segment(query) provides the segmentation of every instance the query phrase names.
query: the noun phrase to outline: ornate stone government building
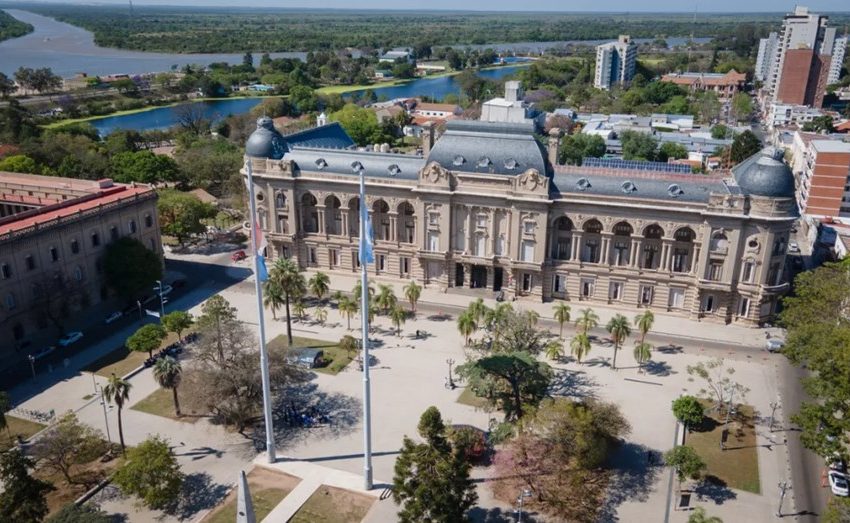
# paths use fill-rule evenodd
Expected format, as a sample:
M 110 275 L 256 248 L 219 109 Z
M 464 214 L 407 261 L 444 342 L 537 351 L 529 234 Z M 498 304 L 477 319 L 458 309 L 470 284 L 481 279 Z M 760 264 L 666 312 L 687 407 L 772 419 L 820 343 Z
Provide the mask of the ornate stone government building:
M 788 288 L 785 267 L 786 248 L 792 223 L 798 217 L 792 173 L 769 149 L 731 169 L 709 175 L 554 165 L 560 134 L 553 130 L 546 146 L 539 144 L 530 125 L 451 120 L 436 143 L 426 139 L 423 156 L 357 151 L 337 123 L 283 137 L 265 117 L 246 144 L 246 160 L 252 165 L 259 218 L 270 245 L 269 257 L 293 257 L 301 267 L 351 273 L 358 270 L 358 176 L 364 172 L 374 233 L 376 262 L 369 272 L 399 279 L 415 279 L 434 287 L 481 289 L 484 294 L 503 290 L 508 299 L 556 300 L 634 308 L 648 308 L 716 322 L 755 325 L 769 320 L 776 312 L 777 300 Z

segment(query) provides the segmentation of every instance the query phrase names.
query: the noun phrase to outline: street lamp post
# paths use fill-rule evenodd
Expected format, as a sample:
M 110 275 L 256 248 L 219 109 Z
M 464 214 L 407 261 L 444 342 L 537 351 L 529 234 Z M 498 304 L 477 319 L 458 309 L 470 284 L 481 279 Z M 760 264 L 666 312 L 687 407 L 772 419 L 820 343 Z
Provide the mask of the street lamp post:
M 454 365 L 455 361 L 455 360 L 451 358 L 447 358 L 446 363 L 447 363 L 449 368 L 448 379 L 448 384 L 450 389 L 454 389 L 455 385 L 453 381 L 452 372 L 452 366 Z
M 164 315 L 164 303 L 165 303 L 163 295 L 163 285 L 161 280 L 156 280 L 157 286 L 153 289 L 158 293 L 160 300 L 160 323 Z
M 780 491 L 780 499 L 779 504 L 776 515 L 778 517 L 783 517 L 782 512 L 782 507 L 787 490 L 790 490 L 791 488 L 787 481 L 783 481 L 778 484 Z
M 524 499 L 532 496 L 532 494 L 529 488 L 523 488 L 517 500 L 518 505 L 517 514 L 517 523 L 522 523 L 523 507 Z
M 32 376 L 34 380 L 36 378 L 36 374 L 34 366 L 34 364 L 36 360 L 34 356 L 30 354 L 28 357 L 29 363 L 30 361 Z
M 723 430 L 721 434 L 720 449 L 725 450 L 724 440 L 728 432 L 728 424 L 731 411 L 733 407 L 734 393 L 734 388 L 730 388 L 726 390 L 728 390 L 730 394 L 730 399 L 728 404 L 727 409 Z
M 103 393 L 103 387 L 95 385 L 96 392 L 99 387 L 100 398 L 100 402 L 102 406 L 103 410 L 106 433 L 110 448 L 112 443 L 109 428 L 107 412 L 106 403 Z
M 769 431 L 773 433 L 773 427 L 775 419 L 775 413 L 778 407 L 779 407 L 779 403 L 777 402 L 772 402 L 770 405 L 771 409 L 772 409 L 770 418 L 769 423 Z

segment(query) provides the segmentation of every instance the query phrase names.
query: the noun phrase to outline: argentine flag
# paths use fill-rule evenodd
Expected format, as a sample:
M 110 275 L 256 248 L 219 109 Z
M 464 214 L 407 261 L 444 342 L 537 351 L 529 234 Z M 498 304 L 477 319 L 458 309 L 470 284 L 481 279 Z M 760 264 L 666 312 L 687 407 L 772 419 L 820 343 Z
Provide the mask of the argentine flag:
M 359 246 L 359 253 L 360 263 L 363 265 L 370 263 L 374 263 L 374 255 L 373 248 L 374 244 L 371 220 L 366 205 L 365 191 L 363 184 L 361 184 L 360 201 L 360 219 L 362 224 L 364 224 L 364 232 L 361 236 Z
M 267 281 L 269 277 L 268 274 L 263 253 L 266 249 L 268 245 L 267 241 L 266 241 L 258 222 L 255 217 L 253 221 L 254 229 L 254 233 L 256 237 L 257 252 L 254 254 L 257 258 L 257 275 L 260 281 L 263 282 Z

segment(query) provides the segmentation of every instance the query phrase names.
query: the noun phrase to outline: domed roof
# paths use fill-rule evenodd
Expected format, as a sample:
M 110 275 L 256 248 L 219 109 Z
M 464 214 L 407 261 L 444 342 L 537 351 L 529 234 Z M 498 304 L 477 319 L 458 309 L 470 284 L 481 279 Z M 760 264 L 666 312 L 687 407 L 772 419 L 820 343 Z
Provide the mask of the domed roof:
M 794 178 L 790 169 L 782 160 L 783 152 L 771 147 L 765 149 L 733 168 L 733 173 L 739 187 L 746 193 L 751 195 L 778 198 L 789 198 L 794 196 L 795 192 Z
M 274 127 L 272 119 L 264 116 L 257 120 L 257 128 L 248 139 L 245 146 L 247 155 L 252 157 L 276 159 L 281 159 L 288 150 L 288 146 L 286 141 L 283 137 Z

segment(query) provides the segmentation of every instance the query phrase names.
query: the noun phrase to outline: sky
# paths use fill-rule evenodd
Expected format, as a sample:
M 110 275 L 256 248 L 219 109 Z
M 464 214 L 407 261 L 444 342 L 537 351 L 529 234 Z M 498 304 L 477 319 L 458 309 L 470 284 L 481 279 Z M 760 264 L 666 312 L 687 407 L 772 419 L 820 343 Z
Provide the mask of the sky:
M 699 12 L 791 12 L 794 8 L 793 0 L 784 2 L 773 0 L 750 0 L 743 2 L 739 0 L 645 0 L 638 2 L 631 0 L 539 0 L 527 3 L 516 0 L 466 0 L 462 2 L 454 0 L 276 0 L 163 0 L 133 0 L 134 5 L 157 5 L 222 6 L 299 8 L 358 9 L 411 9 L 424 10 L 429 9 L 499 11 L 565 11 L 598 12 L 602 11 L 633 12 L 684 12 L 693 13 L 695 9 Z M 812 12 L 850 12 L 850 0 L 808 0 L 800 3 L 809 7 Z M 91 0 L 87 1 L 65 0 L 52 0 L 52 3 L 101 4 L 127 4 L 129 0 Z

